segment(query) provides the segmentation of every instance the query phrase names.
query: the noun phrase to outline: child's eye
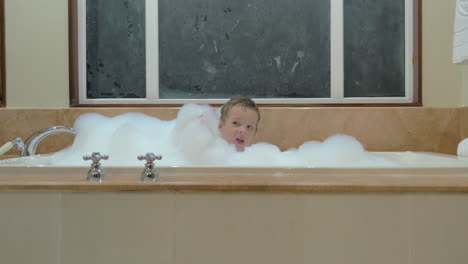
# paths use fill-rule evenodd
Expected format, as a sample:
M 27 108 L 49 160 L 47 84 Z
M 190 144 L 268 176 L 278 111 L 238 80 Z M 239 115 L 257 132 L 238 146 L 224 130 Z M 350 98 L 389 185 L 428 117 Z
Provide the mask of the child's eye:
M 232 124 L 238 126 L 239 124 L 239 122 L 235 121 L 233 121 Z
M 254 130 L 254 126 L 253 125 L 249 125 L 248 124 L 247 129 L 252 130 Z

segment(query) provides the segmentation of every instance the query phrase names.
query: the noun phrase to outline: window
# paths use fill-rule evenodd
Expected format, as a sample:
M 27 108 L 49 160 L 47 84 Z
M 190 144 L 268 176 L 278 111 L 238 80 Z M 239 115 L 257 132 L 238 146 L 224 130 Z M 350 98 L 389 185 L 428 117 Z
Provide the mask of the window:
M 195 0 L 191 1 L 179 0 L 70 0 L 70 68 L 72 104 L 179 104 L 188 102 L 209 103 L 221 103 L 233 95 L 241 94 L 251 96 L 260 104 L 418 104 L 419 81 L 419 12 L 420 0 L 293 0 L 289 1 L 279 0 L 261 1 Z

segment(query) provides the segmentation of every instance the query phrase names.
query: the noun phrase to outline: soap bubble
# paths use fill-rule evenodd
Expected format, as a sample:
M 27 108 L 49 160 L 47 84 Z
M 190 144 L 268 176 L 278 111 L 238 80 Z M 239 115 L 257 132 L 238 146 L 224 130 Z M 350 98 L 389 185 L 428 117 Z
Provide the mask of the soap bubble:
M 72 145 L 52 155 L 53 164 L 73 165 L 86 166 L 90 161 L 83 161 L 82 156 L 97 152 L 109 155 L 109 160 L 105 161 L 106 166 L 142 166 L 142 161 L 137 160 L 137 156 L 151 152 L 162 155 L 163 159 L 157 162 L 158 166 L 235 166 L 286 167 L 328 167 L 393 166 L 399 165 L 394 162 L 366 151 L 360 142 L 350 135 L 334 135 L 323 141 L 309 141 L 296 148 L 283 151 L 273 144 L 262 142 L 246 147 L 243 152 L 237 152 L 235 146 L 226 142 L 218 130 L 219 114 L 208 105 L 186 104 L 180 110 L 176 119 L 167 121 L 139 113 L 128 113 L 112 117 L 107 117 L 94 113 L 82 114 L 75 122 L 74 127 L 77 133 Z

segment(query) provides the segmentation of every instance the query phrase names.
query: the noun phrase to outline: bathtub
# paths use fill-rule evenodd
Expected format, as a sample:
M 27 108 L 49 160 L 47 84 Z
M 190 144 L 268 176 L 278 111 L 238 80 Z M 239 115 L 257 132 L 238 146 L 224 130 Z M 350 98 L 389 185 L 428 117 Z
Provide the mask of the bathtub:
M 106 178 L 102 183 L 86 181 L 87 166 L 55 166 L 50 164 L 48 155 L 0 160 L 0 256 L 5 263 L 206 263 L 308 263 L 468 263 L 468 209 L 468 159 L 444 154 L 417 152 L 375 152 L 402 164 L 397 167 L 336 167 L 332 168 L 232 167 L 159 167 L 161 178 L 155 182 L 140 182 L 139 177 L 143 167 L 106 167 L 103 161 Z M 17 250 L 18 244 L 26 251 Z

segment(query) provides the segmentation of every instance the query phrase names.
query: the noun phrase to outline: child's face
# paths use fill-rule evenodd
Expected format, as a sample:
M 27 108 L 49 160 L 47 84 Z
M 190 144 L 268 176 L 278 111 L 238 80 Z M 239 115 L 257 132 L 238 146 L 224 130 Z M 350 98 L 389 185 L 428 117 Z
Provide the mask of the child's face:
M 250 146 L 252 143 L 257 130 L 258 115 L 254 110 L 246 108 L 242 108 L 241 106 L 234 106 L 228 113 L 227 117 L 224 122 L 222 121 L 219 122 L 218 129 L 222 134 L 224 138 L 227 142 L 231 144 L 235 144 L 237 151 L 243 151 L 246 146 Z

